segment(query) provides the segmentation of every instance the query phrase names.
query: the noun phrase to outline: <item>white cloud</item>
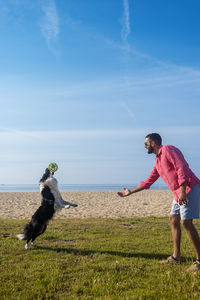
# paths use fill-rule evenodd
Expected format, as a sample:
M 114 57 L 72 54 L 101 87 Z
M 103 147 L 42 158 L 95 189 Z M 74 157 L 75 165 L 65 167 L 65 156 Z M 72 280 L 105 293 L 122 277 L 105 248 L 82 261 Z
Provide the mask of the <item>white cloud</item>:
M 106 137 L 115 136 L 134 135 L 138 135 L 142 133 L 145 129 L 136 129 L 112 130 L 108 129 L 102 130 L 58 130 L 52 131 L 54 130 L 44 131 L 25 131 L 12 129 L 8 129 L 0 128 L 0 137 L 2 144 L 10 141 L 11 143 L 15 142 L 18 144 L 30 142 L 30 140 L 34 141 L 41 140 L 46 142 L 53 143 L 55 140 L 57 144 L 59 141 L 63 143 L 69 139 L 74 140 L 85 138 L 92 139 L 101 137 L 105 138 Z
M 31 131 L 25 131 L 12 129 L 8 129 L 0 128 L 0 136 L 2 147 L 6 142 L 9 147 L 11 142 L 19 145 L 23 142 L 28 144 L 32 139 L 32 144 L 41 141 L 57 145 L 60 143 L 63 144 L 69 141 L 69 139 L 77 141 L 77 139 L 94 139 L 116 137 L 129 137 L 133 138 L 135 137 L 139 137 L 152 131 L 152 132 L 158 130 L 158 128 L 142 127 L 137 128 L 127 128 L 119 130 L 118 129 L 114 130 L 110 129 L 100 130 L 63 130 Z M 165 134 L 178 136 L 186 134 L 189 135 L 200 135 L 200 126 L 166 126 L 164 127 L 159 127 L 159 131 Z M 130 109 L 129 111 L 134 118 L 134 115 Z M 126 105 L 125 102 L 121 104 Z
M 37 183 L 38 179 L 49 162 L 55 161 L 59 164 L 61 173 L 59 181 L 65 183 L 69 182 L 76 183 L 127 182 L 131 179 L 134 183 L 144 178 L 151 169 L 154 162 L 154 156 L 146 157 L 143 148 L 144 137 L 150 132 L 159 132 L 163 138 L 164 144 L 169 143 L 173 144 L 181 149 L 193 168 L 199 170 L 199 165 L 198 160 L 194 161 L 199 155 L 198 147 L 196 137 L 200 135 L 200 126 L 194 126 L 186 127 L 177 126 L 173 127 L 160 127 L 156 128 L 142 127 L 133 129 L 129 128 L 122 130 L 84 130 L 30 131 L 14 130 L 6 128 L 0 128 L 1 149 L 0 158 L 1 168 L 0 183 Z

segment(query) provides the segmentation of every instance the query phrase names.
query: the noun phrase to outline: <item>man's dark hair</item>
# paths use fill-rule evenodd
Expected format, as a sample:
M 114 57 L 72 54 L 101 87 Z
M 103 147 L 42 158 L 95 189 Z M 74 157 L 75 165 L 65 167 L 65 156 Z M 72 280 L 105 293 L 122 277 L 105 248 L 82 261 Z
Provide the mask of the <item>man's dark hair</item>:
M 153 141 L 159 146 L 162 144 L 162 140 L 161 136 L 157 133 L 150 133 L 152 134 L 148 134 L 145 138 L 148 138 L 150 142 Z

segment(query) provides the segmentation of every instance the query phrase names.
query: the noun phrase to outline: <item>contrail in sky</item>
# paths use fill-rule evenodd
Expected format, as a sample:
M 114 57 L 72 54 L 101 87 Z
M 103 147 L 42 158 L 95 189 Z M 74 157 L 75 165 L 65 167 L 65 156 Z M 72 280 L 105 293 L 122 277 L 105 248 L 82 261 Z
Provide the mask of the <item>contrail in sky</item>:
M 123 0 L 123 4 L 124 10 L 122 20 L 122 29 L 121 34 L 123 41 L 126 41 L 128 37 L 128 36 L 130 33 L 130 16 L 129 5 L 129 1 L 127 0 Z
M 58 14 L 54 0 L 46 0 L 41 2 L 42 4 L 42 9 L 44 13 L 44 15 L 42 21 L 40 25 L 41 31 L 46 41 L 49 48 L 52 52 L 56 52 L 53 49 L 51 45 L 51 42 L 55 41 L 59 34 L 59 19 Z
M 135 115 L 134 114 L 127 104 L 125 103 L 127 102 L 122 101 L 121 104 L 125 109 L 129 115 L 132 119 L 135 119 Z

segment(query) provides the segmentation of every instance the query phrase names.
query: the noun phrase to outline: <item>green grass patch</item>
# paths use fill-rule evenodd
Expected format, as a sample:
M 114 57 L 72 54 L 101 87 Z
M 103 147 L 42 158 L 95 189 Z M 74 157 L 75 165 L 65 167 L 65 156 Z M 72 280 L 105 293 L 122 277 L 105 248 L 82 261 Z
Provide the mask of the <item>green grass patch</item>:
M 49 224 L 46 232 L 36 240 L 36 246 L 29 251 L 24 249 L 25 242 L 17 240 L 15 235 L 21 232 L 27 220 L 0 220 L 0 299 L 105 299 L 198 299 L 200 294 L 200 272 L 196 274 L 186 273 L 187 268 L 191 265 L 194 254 L 192 246 L 184 230 L 182 236 L 182 252 L 185 262 L 179 266 L 161 265 L 159 261 L 166 258 L 172 253 L 172 241 L 168 218 L 151 218 L 93 219 L 76 219 L 54 220 Z M 6 233 L 12 233 L 11 237 L 2 237 Z M 196 228 L 200 231 L 199 223 L 195 222 Z

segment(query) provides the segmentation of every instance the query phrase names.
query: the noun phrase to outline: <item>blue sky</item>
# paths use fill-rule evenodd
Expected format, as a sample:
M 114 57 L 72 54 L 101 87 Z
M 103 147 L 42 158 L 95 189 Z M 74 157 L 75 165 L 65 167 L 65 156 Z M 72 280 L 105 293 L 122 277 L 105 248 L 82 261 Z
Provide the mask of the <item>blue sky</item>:
M 0 159 L 1 168 L 0 183 L 37 183 L 49 162 L 57 162 L 59 166 L 57 177 L 60 183 L 100 183 L 104 184 L 115 183 L 138 183 L 149 175 L 155 160 L 155 155 L 147 155 L 144 145 L 144 137 L 151 132 L 157 132 L 162 135 L 164 144 L 173 144 L 182 150 L 192 169 L 200 176 L 200 100 L 200 20 L 199 16 L 200 4 L 198 0 L 187 1 L 181 0 L 100 0 L 5 0 L 0 2 L 0 102 L 1 106 L 0 133 L 1 144 Z

